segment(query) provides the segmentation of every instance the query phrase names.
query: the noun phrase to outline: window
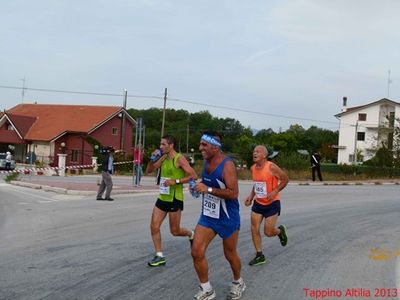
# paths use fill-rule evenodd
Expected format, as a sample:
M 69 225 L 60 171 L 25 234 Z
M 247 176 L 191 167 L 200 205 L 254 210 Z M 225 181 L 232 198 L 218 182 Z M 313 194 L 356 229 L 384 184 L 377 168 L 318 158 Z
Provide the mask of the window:
M 349 162 L 354 162 L 354 154 L 349 154 Z
M 70 161 L 73 162 L 78 162 L 79 158 L 79 150 L 72 150 L 71 153 L 71 157 Z
M 365 132 L 357 132 L 357 141 L 365 141 Z
M 361 121 L 366 121 L 367 115 L 366 113 L 359 113 L 358 116 L 358 120 Z
M 395 112 L 390 112 L 389 115 L 389 127 L 392 128 L 394 127 L 395 116 Z
M 113 127 L 112 130 L 112 135 L 117 135 L 118 133 L 118 129 L 115 127 Z

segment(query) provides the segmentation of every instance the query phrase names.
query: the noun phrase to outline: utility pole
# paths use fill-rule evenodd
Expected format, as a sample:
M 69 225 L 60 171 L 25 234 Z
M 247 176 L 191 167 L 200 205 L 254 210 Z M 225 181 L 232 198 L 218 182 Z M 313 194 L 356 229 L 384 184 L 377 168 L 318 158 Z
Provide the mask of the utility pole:
M 167 95 L 167 88 L 165 88 L 164 101 L 163 111 L 162 124 L 161 133 L 161 137 L 164 136 L 164 132 L 165 118 L 166 107 Z
M 186 142 L 186 152 L 187 156 L 189 154 L 189 150 L 188 146 L 189 142 L 189 125 L 187 125 L 187 129 Z
M 143 120 L 140 116 L 136 121 L 135 143 L 134 153 L 133 170 L 134 170 L 133 175 L 133 185 L 137 185 L 141 184 L 139 179 L 141 175 L 138 173 L 142 171 L 141 158 L 143 156 L 144 142 L 144 131 Z
M 127 102 L 127 89 L 125 89 L 124 92 L 124 97 L 123 106 L 122 117 L 121 134 L 121 143 L 120 148 L 123 152 L 124 150 L 125 145 L 125 141 L 126 121 L 126 116 L 125 114 Z
M 354 153 L 353 164 L 356 164 L 357 158 L 356 160 L 357 150 L 357 146 L 358 130 L 358 121 L 357 119 L 355 126 L 355 133 L 354 148 Z

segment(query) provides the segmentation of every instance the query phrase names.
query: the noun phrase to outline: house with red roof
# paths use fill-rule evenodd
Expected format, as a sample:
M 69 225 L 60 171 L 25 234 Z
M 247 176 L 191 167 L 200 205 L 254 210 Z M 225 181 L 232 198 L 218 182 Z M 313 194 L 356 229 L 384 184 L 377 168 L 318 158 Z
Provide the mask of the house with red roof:
M 0 153 L 11 149 L 17 162 L 31 163 L 40 162 L 46 165 L 58 165 L 58 154 L 67 154 L 66 162 L 67 166 L 91 164 L 95 149 L 102 146 L 111 146 L 129 155 L 133 154 L 132 142 L 133 130 L 136 126 L 136 122 L 123 107 L 109 106 L 35 104 L 20 104 L 0 114 Z

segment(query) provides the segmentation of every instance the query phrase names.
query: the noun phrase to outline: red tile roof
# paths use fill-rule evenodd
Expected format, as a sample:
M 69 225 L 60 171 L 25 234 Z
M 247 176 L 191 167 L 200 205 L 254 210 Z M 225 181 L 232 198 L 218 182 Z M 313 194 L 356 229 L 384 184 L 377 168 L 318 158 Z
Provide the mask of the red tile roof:
M 108 106 L 67 105 L 33 104 L 20 104 L 7 111 L 7 115 L 14 115 L 14 121 L 18 119 L 19 124 L 22 124 L 22 128 L 18 128 L 18 130 L 24 130 L 28 118 L 23 121 L 23 117 L 35 118 L 37 119 L 32 125 L 25 135 L 25 139 L 30 140 L 45 141 L 49 141 L 67 131 L 87 133 L 92 129 L 100 125 L 107 120 L 112 117 L 123 109 L 122 107 Z M 16 119 L 15 115 L 19 115 Z
M 10 120 L 18 131 L 22 136 L 23 138 L 27 133 L 28 131 L 37 119 L 36 117 L 26 116 L 22 116 L 18 115 L 10 114 L 7 113 L 7 115 Z
M 16 144 L 23 144 L 25 143 L 24 139 L 21 139 L 15 130 L 0 130 L 1 142 L 1 143 Z

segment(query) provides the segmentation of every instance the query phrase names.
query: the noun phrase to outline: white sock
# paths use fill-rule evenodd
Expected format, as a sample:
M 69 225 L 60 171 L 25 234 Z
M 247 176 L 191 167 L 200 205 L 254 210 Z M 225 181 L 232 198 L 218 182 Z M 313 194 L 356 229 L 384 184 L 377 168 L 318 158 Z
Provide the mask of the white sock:
M 163 257 L 164 257 L 162 252 L 156 252 L 156 256 Z
M 233 280 L 234 284 L 235 283 L 243 284 L 243 280 L 241 276 L 238 280 Z
M 209 281 L 205 283 L 202 283 L 200 284 L 202 288 L 203 291 L 207 292 L 212 290 L 212 287 Z

